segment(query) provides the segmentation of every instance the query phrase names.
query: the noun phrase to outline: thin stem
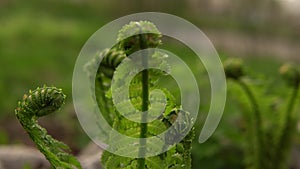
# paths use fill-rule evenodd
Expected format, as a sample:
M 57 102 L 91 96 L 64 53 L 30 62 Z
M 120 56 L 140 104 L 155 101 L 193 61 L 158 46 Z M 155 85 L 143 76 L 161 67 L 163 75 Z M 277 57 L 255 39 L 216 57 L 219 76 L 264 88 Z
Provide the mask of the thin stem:
M 286 113 L 287 115 L 285 121 L 286 123 L 290 122 L 290 121 L 292 117 L 292 113 L 295 106 L 294 107 L 296 99 L 298 94 L 299 86 L 300 85 L 296 85 L 293 89 L 291 97 L 289 101 L 289 102 Z
M 142 56 L 142 63 L 143 65 L 146 69 L 142 71 L 142 114 L 140 127 L 141 129 L 140 133 L 140 137 L 139 146 L 140 144 L 139 153 L 139 157 L 142 157 L 137 160 L 138 164 L 138 169 L 144 169 L 145 167 L 145 158 L 142 158 L 145 156 L 146 150 L 146 139 L 145 139 L 147 135 L 147 123 L 145 123 L 146 119 L 147 119 L 147 115 L 149 100 L 149 88 L 148 83 L 149 73 L 147 69 L 148 65 L 148 55 L 146 51 L 142 51 L 141 58 Z M 140 44 L 140 48 L 142 49 L 146 49 L 147 47 L 146 41 L 141 31 L 140 35 L 139 33 Z
M 254 122 L 253 124 L 255 135 L 257 136 L 255 141 L 256 141 L 255 145 L 257 145 L 257 152 L 258 167 L 261 168 L 262 166 L 262 156 L 263 156 L 262 152 L 263 144 L 263 140 L 262 125 L 260 112 L 258 103 L 249 87 L 248 87 L 246 83 L 241 80 L 237 80 L 238 83 L 242 88 L 245 92 L 252 106 L 252 107 L 254 114 L 253 118 Z
M 291 139 L 291 135 L 290 133 L 295 124 L 296 123 L 292 121 L 292 116 L 293 110 L 295 106 L 295 102 L 297 97 L 299 88 L 299 84 L 295 85 L 297 86 L 294 86 L 291 96 L 289 100 L 288 104 L 282 129 L 279 134 L 279 142 L 277 143 L 275 152 L 274 156 L 275 160 L 275 164 L 279 162 L 279 160 L 281 161 L 283 160 L 284 152 L 281 151 L 284 150 L 284 146 L 291 146 L 287 144 L 290 143 L 289 139 Z
M 111 112 L 109 107 L 107 107 L 111 104 L 107 102 L 109 101 L 108 100 L 105 95 L 106 94 L 105 92 L 106 90 L 103 84 L 104 82 L 103 77 L 100 77 L 99 82 L 97 85 L 99 85 L 100 92 L 99 90 L 100 93 L 101 91 L 101 97 L 100 99 L 105 103 L 102 105 L 100 105 L 104 107 L 104 113 L 105 111 L 104 115 L 106 118 L 106 119 L 111 126 L 113 122 L 113 121 L 110 115 L 110 114 L 114 112 Z M 98 104 L 102 104 L 101 103 L 99 99 L 99 102 Z M 96 97 L 97 101 L 98 101 L 98 100 Z M 96 88 L 95 90 L 97 90 Z

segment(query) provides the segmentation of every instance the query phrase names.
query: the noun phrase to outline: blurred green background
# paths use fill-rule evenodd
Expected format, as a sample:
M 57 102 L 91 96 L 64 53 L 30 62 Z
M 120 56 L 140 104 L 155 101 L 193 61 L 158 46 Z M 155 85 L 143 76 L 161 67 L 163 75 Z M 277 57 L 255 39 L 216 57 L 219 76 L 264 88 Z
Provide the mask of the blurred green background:
M 42 125 L 46 127 L 52 135 L 70 145 L 75 153 L 80 151 L 90 140 L 83 132 L 77 120 L 72 103 L 72 74 L 74 65 L 81 48 L 89 37 L 102 26 L 115 19 L 132 13 L 149 11 L 170 13 L 186 19 L 199 27 L 210 39 L 215 46 L 222 60 L 230 56 L 243 57 L 250 72 L 254 77 L 264 77 L 278 81 L 277 70 L 283 62 L 300 62 L 300 25 L 299 2 L 291 0 L 287 1 L 273 0 L 225 0 L 221 1 L 215 0 L 189 0 L 185 1 L 177 0 L 152 1 L 138 0 L 127 1 L 103 0 L 99 1 L 93 0 L 29 0 L 25 1 L 9 0 L 0 0 L 0 64 L 1 68 L 0 75 L 0 144 L 24 144 L 32 146 L 33 144 L 21 127 L 14 116 L 14 109 L 17 103 L 28 90 L 44 84 L 56 86 L 62 88 L 67 96 L 67 103 L 61 111 L 40 120 Z M 234 100 L 234 94 L 229 93 L 225 112 L 222 120 L 217 130 L 211 139 L 202 144 L 198 144 L 196 139 L 193 150 L 193 159 L 195 168 L 203 167 L 209 169 L 236 168 L 243 168 L 243 154 L 241 148 L 243 136 L 241 132 L 243 120 Z M 203 71 L 203 77 L 199 77 L 200 89 L 204 94 L 201 110 L 202 114 L 199 115 L 198 130 L 202 125 L 209 107 L 209 85 L 206 73 L 190 60 L 187 59 L 194 71 Z M 189 52 L 175 45 L 165 47 L 178 55 L 188 58 Z M 286 89 L 279 91 L 279 87 L 272 89 L 279 93 L 287 93 Z M 299 139 L 295 139 L 295 145 L 300 146 Z

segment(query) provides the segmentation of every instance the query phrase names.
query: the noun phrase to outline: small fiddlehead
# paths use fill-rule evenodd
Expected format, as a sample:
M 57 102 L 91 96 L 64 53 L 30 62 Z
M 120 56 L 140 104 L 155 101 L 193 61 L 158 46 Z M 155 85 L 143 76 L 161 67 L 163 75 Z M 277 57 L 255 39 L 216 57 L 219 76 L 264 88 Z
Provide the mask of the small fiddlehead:
M 251 113 L 252 120 L 250 120 L 250 127 L 248 128 L 250 134 L 250 138 L 254 138 L 249 144 L 251 147 L 251 152 L 246 153 L 246 159 L 248 162 L 248 168 L 258 169 L 262 168 L 267 169 L 280 169 L 287 168 L 288 164 L 287 161 L 292 141 L 292 135 L 295 130 L 297 120 L 294 111 L 300 85 L 300 71 L 295 67 L 289 64 L 283 65 L 280 69 L 280 73 L 287 84 L 293 89 L 289 98 L 286 109 L 276 109 L 272 108 L 270 113 L 270 109 L 266 109 L 267 102 L 270 96 L 266 95 L 263 95 L 263 99 L 255 98 L 254 95 L 249 86 L 242 78 L 245 72 L 242 68 L 242 64 L 240 60 L 234 59 L 228 59 L 224 65 L 225 71 L 227 78 L 232 79 L 240 85 L 248 98 L 253 109 L 253 113 Z M 267 117 L 271 113 L 272 117 L 275 113 L 273 112 L 279 110 L 277 119 L 269 117 L 263 121 L 262 117 Z M 276 130 L 272 130 L 269 126 L 276 126 Z
M 288 64 L 284 64 L 280 69 L 279 72 L 283 79 L 284 79 L 288 86 L 292 87 L 292 90 L 290 98 L 289 98 L 285 114 L 282 126 L 279 131 L 277 135 L 277 139 L 276 150 L 274 154 L 274 165 L 279 167 L 277 168 L 284 168 L 284 166 L 288 156 L 288 151 L 291 146 L 292 134 L 294 132 L 297 121 L 295 117 L 296 116 L 293 112 L 298 94 L 299 89 L 300 85 L 300 72 L 297 68 L 292 65 Z M 279 161 L 283 161 L 280 164 Z
M 251 165 L 256 166 L 254 167 L 259 168 L 264 165 L 263 164 L 263 158 L 264 154 L 263 150 L 264 142 L 264 137 L 262 129 L 261 113 L 257 100 L 254 95 L 249 86 L 244 82 L 242 78 L 245 74 L 243 67 L 243 64 L 241 60 L 236 58 L 235 59 L 231 58 L 233 59 L 228 59 L 224 64 L 224 68 L 226 76 L 226 78 L 234 80 L 236 83 L 240 85 L 240 86 L 247 96 L 252 108 L 253 114 L 251 114 L 252 122 L 251 126 L 253 129 L 253 134 L 254 138 L 252 138 L 253 140 L 253 146 L 257 146 L 253 148 L 254 150 L 255 158 Z
M 18 103 L 18 106 L 15 110 L 15 114 L 21 124 L 30 137 L 34 142 L 39 150 L 42 152 L 53 168 L 58 169 L 71 169 L 75 167 L 80 169 L 81 166 L 77 159 L 68 153 L 70 150 L 68 146 L 61 142 L 55 139 L 48 135 L 46 130 L 40 126 L 37 122 L 38 118 L 52 113 L 60 108 L 64 104 L 65 96 L 61 90 L 54 87 L 48 87 L 44 86 L 33 91 L 30 90 L 29 93 L 24 95 L 23 100 Z
M 119 32 L 117 40 L 119 43 L 119 48 L 126 53 L 127 56 L 139 50 L 147 48 L 154 48 L 161 44 L 161 40 L 160 39 L 162 35 L 161 34 L 153 23 L 146 21 L 140 21 L 138 22 L 131 22 L 123 27 Z

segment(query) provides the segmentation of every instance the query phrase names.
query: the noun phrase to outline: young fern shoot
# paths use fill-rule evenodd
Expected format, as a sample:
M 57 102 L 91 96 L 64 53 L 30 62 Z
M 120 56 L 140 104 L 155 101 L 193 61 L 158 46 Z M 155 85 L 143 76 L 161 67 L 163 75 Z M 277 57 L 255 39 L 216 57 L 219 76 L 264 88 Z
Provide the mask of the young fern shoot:
M 245 74 L 241 60 L 237 59 L 228 59 L 224 65 L 226 75 L 227 79 L 231 79 L 239 85 L 247 97 L 252 108 L 251 118 L 246 130 L 253 131 L 249 133 L 248 145 L 250 149 L 246 151 L 245 158 L 248 163 L 246 168 L 253 169 L 283 169 L 288 168 L 287 160 L 289 155 L 292 141 L 292 136 L 297 122 L 294 110 L 300 84 L 300 71 L 296 67 L 287 64 L 282 66 L 280 69 L 280 73 L 289 86 L 293 89 L 289 100 L 288 101 L 286 110 L 278 112 L 279 118 L 273 118 L 272 125 L 277 127 L 276 130 L 266 127 L 262 118 L 264 115 L 268 115 L 269 112 L 266 112 L 268 104 L 262 104 L 268 98 L 264 98 L 265 100 L 260 100 L 254 96 L 254 92 L 250 90 L 250 86 L 242 78 Z M 280 116 L 283 120 L 279 125 L 277 121 L 280 121 Z M 270 114 L 274 116 L 274 113 Z M 263 119 L 267 121 L 269 119 Z
M 96 100 L 104 118 L 112 128 L 122 134 L 132 138 L 139 138 L 139 141 L 133 143 L 118 137 L 115 132 L 102 130 L 104 137 L 107 137 L 109 150 L 115 150 L 116 154 L 106 150 L 101 157 L 104 168 L 109 169 L 133 168 L 134 169 L 191 169 L 191 144 L 194 137 L 193 120 L 190 113 L 182 109 L 180 105 L 177 105 L 175 97 L 165 88 L 158 86 L 159 79 L 164 78 L 168 75 L 167 71 L 170 67 L 166 60 L 166 55 L 155 50 L 148 52 L 143 49 L 154 48 L 161 44 L 161 34 L 153 23 L 146 21 L 140 21 L 138 22 L 131 22 L 120 30 L 116 45 L 110 49 L 105 49 L 96 57 L 87 64 L 85 68 L 88 73 L 88 76 L 93 77 L 91 73 L 98 67 L 95 79 L 90 78 L 95 84 L 93 91 L 95 91 Z M 68 146 L 47 134 L 47 131 L 38 124 L 38 118 L 52 113 L 60 108 L 64 104 L 65 96 L 59 88 L 43 86 L 24 95 L 23 100 L 19 102 L 15 112 L 16 116 L 25 130 L 36 145 L 50 163 L 53 169 L 65 169 L 82 168 L 77 159 L 68 153 L 70 150 Z M 120 64 L 125 60 L 131 60 L 130 55 L 141 50 L 140 58 L 138 59 L 146 69 L 139 72 L 130 80 L 128 96 L 127 98 L 120 97 L 114 100 L 112 96 L 112 91 L 113 81 L 115 77 L 115 84 L 121 84 L 114 89 L 119 93 L 125 93 L 123 77 L 128 77 L 132 72 L 125 74 L 126 70 L 132 70 L 131 64 Z M 122 107 L 129 110 L 128 115 L 131 117 L 139 117 L 140 122 L 132 121 L 124 117 L 119 111 L 117 107 Z M 126 147 L 137 148 L 138 158 L 115 155 L 122 151 L 134 155 L 136 151 L 128 152 Z M 155 117 L 150 123 L 144 123 L 148 116 Z M 156 69 L 148 69 L 148 58 L 150 63 L 156 66 Z M 151 154 L 153 150 L 158 154 L 146 156 L 147 153 Z M 165 98 L 163 100 L 159 95 L 164 94 Z M 167 130 L 166 135 L 158 136 Z M 149 141 L 144 138 L 156 138 Z M 157 89 L 161 92 L 154 94 Z M 144 113 L 140 116 L 140 109 Z M 134 110 L 129 106 L 133 104 Z M 160 111 L 162 105 L 165 107 Z M 160 113 L 157 117 L 156 112 Z M 102 61 L 99 66 L 100 59 Z M 152 145 L 149 149 L 148 145 Z M 150 97 L 152 93 L 154 96 Z
M 116 45 L 110 49 L 106 49 L 99 54 L 96 58 L 87 64 L 86 70 L 92 69 L 99 63 L 97 59 L 103 58 L 96 75 L 96 79 L 90 79 L 95 81 L 95 93 L 97 102 L 102 114 L 116 131 L 129 137 L 138 138 L 146 138 L 156 136 L 168 129 L 175 121 L 183 119 L 181 123 L 176 123 L 173 130 L 169 131 L 165 138 L 161 138 L 160 142 L 164 142 L 166 146 L 158 147 L 154 147 L 165 153 L 154 156 L 148 157 L 144 155 L 150 150 L 145 149 L 146 145 L 156 145 L 156 142 L 146 142 L 142 139 L 134 145 L 118 137 L 112 133 L 108 133 L 109 149 L 117 151 L 123 151 L 129 146 L 138 146 L 138 158 L 123 157 L 107 151 L 103 153 L 101 162 L 106 169 L 136 168 L 141 169 L 163 169 L 178 168 L 191 169 L 191 143 L 194 136 L 193 128 L 185 138 L 181 141 L 176 143 L 172 138 L 176 138 L 182 133 L 191 128 L 192 122 L 188 122 L 190 118 L 190 113 L 181 110 L 180 105 L 176 105 L 175 97 L 166 89 L 158 86 L 157 83 L 160 78 L 164 78 L 167 74 L 161 70 L 167 70 L 169 66 L 164 59 L 163 55 L 158 52 L 151 53 L 142 49 L 155 48 L 161 44 L 161 34 L 153 23 L 146 21 L 140 21 L 138 22 L 131 22 L 120 30 Z M 124 84 L 123 77 L 129 76 L 123 72 L 134 68 L 124 64 L 131 59 L 130 54 L 140 51 L 138 57 L 143 66 L 147 68 L 148 59 L 156 65 L 160 70 L 153 69 L 145 69 L 139 73 L 131 80 L 129 88 L 129 96 L 128 100 L 120 100 L 113 102 L 111 87 L 113 77 L 116 79 L 115 84 Z M 130 103 L 138 110 L 144 112 L 151 108 L 155 109 L 157 105 L 166 105 L 163 113 L 156 119 L 148 123 L 139 123 L 130 120 L 121 115 L 115 107 L 120 107 L 130 110 Z M 165 103 L 159 99 L 155 99 L 155 104 L 150 103 L 149 92 L 159 89 L 165 94 L 167 102 Z M 121 85 L 114 89 L 119 93 L 125 93 L 124 85 Z M 140 116 L 142 122 L 149 116 L 154 116 L 149 112 Z M 136 110 L 131 110 L 128 115 L 135 117 Z M 129 154 L 136 152 L 127 152 Z
M 68 146 L 61 142 L 48 135 L 46 129 L 42 128 L 37 122 L 38 118 L 49 114 L 54 112 L 60 108 L 64 104 L 65 96 L 61 90 L 54 87 L 44 86 L 33 91 L 30 90 L 29 93 L 24 95 L 23 100 L 18 103 L 18 106 L 15 110 L 15 114 L 17 118 L 25 130 L 36 145 L 42 154 L 43 153 L 46 158 L 50 163 L 52 168 L 57 169 L 71 169 L 76 168 L 81 169 L 81 166 L 77 159 L 68 153 L 70 150 Z

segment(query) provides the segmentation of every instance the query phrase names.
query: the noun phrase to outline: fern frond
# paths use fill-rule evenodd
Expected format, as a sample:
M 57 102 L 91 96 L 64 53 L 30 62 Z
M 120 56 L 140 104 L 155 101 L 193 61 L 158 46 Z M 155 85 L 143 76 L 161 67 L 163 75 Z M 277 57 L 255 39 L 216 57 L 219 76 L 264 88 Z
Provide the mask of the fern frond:
M 91 82 L 95 84 L 96 87 L 91 89 L 96 92 L 95 93 L 97 102 L 102 114 L 106 120 L 111 126 L 113 125 L 113 121 L 115 117 L 114 107 L 112 101 L 113 100 L 106 97 L 106 96 L 110 90 L 111 85 L 111 81 L 116 68 L 122 61 L 126 56 L 122 51 L 115 49 L 117 48 L 113 48 L 111 49 L 105 49 L 97 55 L 89 62 L 85 65 L 85 70 L 90 77 Z M 95 79 L 93 79 L 92 74 L 96 69 L 97 71 Z
M 146 142 L 152 148 L 157 150 L 154 151 L 161 152 L 168 147 L 161 147 L 156 145 L 162 145 L 166 144 L 169 146 L 175 146 L 163 154 L 164 158 L 160 158 L 160 156 L 150 157 L 145 158 L 145 165 L 149 168 L 153 169 L 168 168 L 191 168 L 191 155 L 190 157 L 191 144 L 193 137 L 194 133 L 193 129 L 178 145 L 174 145 L 174 138 L 181 138 L 175 136 L 187 131 L 182 130 L 188 130 L 185 125 L 175 126 L 171 133 L 167 135 L 172 142 L 167 142 L 166 138 L 160 138 L 153 141 L 155 142 Z M 175 99 L 172 95 L 168 90 L 159 88 L 154 82 L 150 90 L 159 89 L 164 92 L 167 99 L 166 107 L 164 112 L 160 118 L 152 122 L 148 123 L 147 137 L 151 137 L 156 136 L 160 134 L 169 128 L 176 120 L 180 111 L 177 110 L 178 108 L 175 103 Z M 123 137 L 119 137 L 118 135 L 110 135 L 110 150 L 116 152 L 129 155 L 130 156 L 136 155 L 138 150 L 138 143 L 133 144 Z M 118 131 L 118 132 L 131 137 L 139 138 L 140 128 L 138 123 L 133 122 L 122 116 L 119 116 L 115 121 L 113 128 Z M 105 164 L 106 168 L 119 166 L 119 168 L 134 167 L 132 168 L 138 167 L 132 164 L 137 164 L 137 159 L 131 159 L 126 157 L 122 157 L 108 153 L 110 156 L 109 158 L 103 157 L 101 161 Z M 142 103 L 141 102 L 141 95 L 140 80 L 140 76 L 137 75 L 132 81 L 131 86 L 134 90 L 130 90 L 130 100 L 125 102 L 115 103 L 118 104 L 122 104 L 121 106 L 124 108 L 128 107 L 128 104 L 132 104 L 136 107 L 140 107 Z M 136 148 L 136 152 L 130 152 L 127 150 L 135 147 Z M 132 109 L 132 116 L 136 115 L 136 109 Z M 149 74 L 157 74 L 157 72 L 153 73 L 151 69 Z M 155 103 L 159 103 L 159 100 L 155 100 Z M 122 160 L 122 163 L 118 162 Z M 162 78 L 164 76 L 159 76 Z
M 50 163 L 52 168 L 59 169 L 57 168 L 66 169 L 72 169 L 75 167 L 82 169 L 80 164 L 75 157 L 68 153 L 70 150 L 68 146 L 61 142 L 55 139 L 48 135 L 46 130 L 39 125 L 37 121 L 39 117 L 52 113 L 58 109 L 64 104 L 65 96 L 62 92 L 62 90 L 54 87 L 48 87 L 44 86 L 33 91 L 29 91 L 29 94 L 25 94 L 22 101 L 19 102 L 17 107 L 15 111 L 16 116 L 25 130 L 36 145 L 39 150 L 44 154 L 46 158 Z
M 118 37 L 118 46 L 114 47 L 111 52 L 107 51 L 102 52 L 103 62 L 110 66 L 101 66 L 101 62 L 96 79 L 96 87 L 99 92 L 96 96 L 98 100 L 102 100 L 102 104 L 109 105 L 109 109 L 106 113 L 110 115 L 110 119 L 114 130 L 109 135 L 108 151 L 105 151 L 102 156 L 102 162 L 105 168 L 109 169 L 130 168 L 134 169 L 138 168 L 157 169 L 184 168 L 188 169 L 191 168 L 191 158 L 190 154 L 191 144 L 194 134 L 193 130 L 181 141 L 175 139 L 182 137 L 181 133 L 191 128 L 192 121 L 183 118 L 190 118 L 188 112 L 180 111 L 180 106 L 176 105 L 175 97 L 166 89 L 158 86 L 158 80 L 168 75 L 170 67 L 165 60 L 166 55 L 158 52 L 142 53 L 140 58 L 134 58 L 136 62 L 132 63 L 145 63 L 146 60 L 147 65 L 155 65 L 156 69 L 149 69 L 141 72 L 136 68 L 134 64 L 129 64 L 133 57 L 125 57 L 123 53 L 128 56 L 137 51 L 148 48 L 154 48 L 162 42 L 160 40 L 161 34 L 153 23 L 144 21 L 138 22 L 131 22 L 120 30 Z M 115 133 L 117 132 L 132 138 L 147 138 L 146 148 L 144 153 L 147 154 L 155 152 L 165 152 L 156 156 L 140 158 L 128 158 L 131 157 L 137 157 L 140 153 L 143 146 L 141 141 L 134 143 L 125 137 Z M 138 122 L 141 118 L 141 111 L 145 111 L 146 106 L 148 111 L 147 116 L 153 120 L 146 124 L 146 130 L 143 129 L 142 124 Z M 167 134 L 170 138 L 164 136 L 160 137 L 159 135 L 167 130 L 172 124 L 177 125 Z M 147 92 L 151 93 L 145 103 L 145 84 Z M 103 53 L 116 53 L 115 50 L 119 52 L 118 56 L 105 54 Z M 181 119 L 187 123 L 173 123 L 177 120 Z M 115 154 L 124 154 L 128 157 L 119 156 Z M 112 88 L 112 76 L 115 80 Z M 118 108 L 122 108 L 122 115 Z M 114 92 L 118 94 L 112 97 Z M 173 137 L 176 141 L 171 141 Z M 114 154 L 109 152 L 115 152 Z

